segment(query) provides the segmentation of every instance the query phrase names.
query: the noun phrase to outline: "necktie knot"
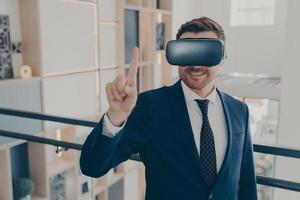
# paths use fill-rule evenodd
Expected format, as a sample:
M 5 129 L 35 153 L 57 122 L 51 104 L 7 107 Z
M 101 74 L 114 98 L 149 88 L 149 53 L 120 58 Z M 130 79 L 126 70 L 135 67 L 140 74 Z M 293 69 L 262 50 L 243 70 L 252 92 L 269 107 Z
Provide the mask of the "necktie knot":
M 203 100 L 198 99 L 194 100 L 196 101 L 202 113 L 203 117 L 207 117 L 208 112 L 208 108 L 209 100 L 205 99 Z

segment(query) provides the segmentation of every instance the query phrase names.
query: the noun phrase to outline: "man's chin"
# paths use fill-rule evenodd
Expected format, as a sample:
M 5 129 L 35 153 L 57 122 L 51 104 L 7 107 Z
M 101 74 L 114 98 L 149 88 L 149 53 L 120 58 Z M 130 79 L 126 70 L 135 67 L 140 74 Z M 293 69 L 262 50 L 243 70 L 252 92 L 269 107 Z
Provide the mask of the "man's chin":
M 181 80 L 190 88 L 196 90 L 202 89 L 205 85 L 203 82 L 196 81 L 190 80 Z

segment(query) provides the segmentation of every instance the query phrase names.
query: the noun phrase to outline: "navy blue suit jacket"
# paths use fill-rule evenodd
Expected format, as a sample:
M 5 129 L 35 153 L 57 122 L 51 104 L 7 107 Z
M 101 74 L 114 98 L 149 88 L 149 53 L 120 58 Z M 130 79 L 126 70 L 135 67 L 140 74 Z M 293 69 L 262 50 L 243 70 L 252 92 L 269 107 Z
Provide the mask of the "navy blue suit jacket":
M 253 149 L 251 141 L 248 120 L 249 115 L 248 108 L 246 104 L 218 90 L 219 95 L 224 109 L 228 131 L 228 144 L 224 160 L 215 182 L 211 188 L 209 188 L 201 170 L 200 157 L 197 150 L 180 81 L 173 85 L 145 92 L 139 95 L 136 105 L 128 118 L 124 127 L 115 137 L 111 138 L 101 135 L 103 123 L 103 117 L 87 138 L 83 146 L 80 159 L 80 166 L 83 174 L 93 177 L 100 177 L 116 166 L 120 163 L 128 159 L 130 155 L 139 153 L 146 170 L 146 200 L 205 200 L 209 199 L 220 200 L 257 200 L 256 182 L 253 158 Z

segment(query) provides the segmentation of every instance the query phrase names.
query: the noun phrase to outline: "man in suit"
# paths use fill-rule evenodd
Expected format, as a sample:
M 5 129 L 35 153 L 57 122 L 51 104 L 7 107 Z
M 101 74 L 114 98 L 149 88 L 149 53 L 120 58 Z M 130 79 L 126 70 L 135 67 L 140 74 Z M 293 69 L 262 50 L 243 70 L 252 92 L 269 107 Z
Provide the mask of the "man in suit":
M 246 104 L 217 89 L 215 79 L 219 66 L 211 67 L 199 66 L 195 67 L 187 66 L 178 67 L 180 80 L 171 86 L 148 91 L 137 95 L 136 86 L 136 76 L 138 68 L 138 49 L 134 48 L 132 54 L 131 68 L 127 77 L 120 75 L 112 82 L 107 84 L 106 91 L 109 102 L 109 109 L 87 138 L 83 146 L 80 160 L 80 164 L 83 174 L 93 177 L 99 177 L 105 174 L 112 168 L 125 161 L 133 154 L 139 153 L 146 170 L 146 200 L 179 200 L 183 199 L 190 200 L 257 200 L 256 182 L 253 157 L 253 151 L 248 121 L 249 117 L 249 112 Z M 225 41 L 225 36 L 222 27 L 214 21 L 206 17 L 202 17 L 183 24 L 178 31 L 176 39 L 187 38 L 215 38 Z

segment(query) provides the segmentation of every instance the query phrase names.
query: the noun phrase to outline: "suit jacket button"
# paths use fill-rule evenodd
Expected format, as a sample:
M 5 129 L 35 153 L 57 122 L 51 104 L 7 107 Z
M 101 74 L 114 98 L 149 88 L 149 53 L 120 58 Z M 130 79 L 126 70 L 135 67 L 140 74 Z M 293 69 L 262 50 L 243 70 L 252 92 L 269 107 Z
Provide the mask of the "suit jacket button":
M 209 200 L 212 200 L 213 196 L 213 193 L 210 193 L 209 196 Z

